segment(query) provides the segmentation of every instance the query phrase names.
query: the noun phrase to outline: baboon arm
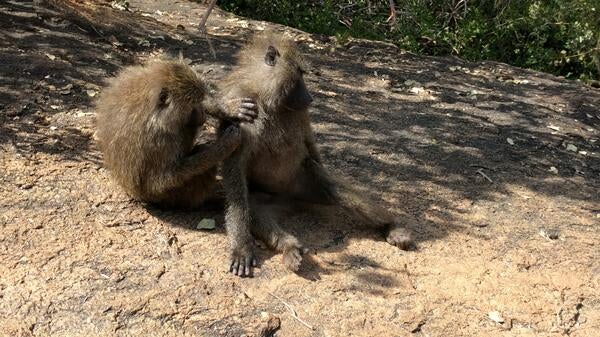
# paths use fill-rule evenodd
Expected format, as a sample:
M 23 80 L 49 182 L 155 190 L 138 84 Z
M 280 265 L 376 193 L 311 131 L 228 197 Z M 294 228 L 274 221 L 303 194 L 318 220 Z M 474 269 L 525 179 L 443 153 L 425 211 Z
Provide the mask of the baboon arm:
M 221 120 L 227 120 L 233 122 L 252 122 L 258 115 L 256 103 L 252 99 L 241 96 L 233 96 L 229 95 L 219 99 L 210 97 L 205 99 L 203 105 L 207 114 Z
M 226 108 L 222 101 L 218 99 L 214 98 L 206 98 L 203 105 L 206 110 L 206 113 L 216 118 L 221 119 L 228 119 L 229 114 L 226 110 Z
M 195 176 L 215 167 L 230 155 L 236 148 L 228 149 L 222 146 L 215 144 L 205 145 L 207 144 L 195 145 L 192 152 L 187 156 L 181 159 L 176 168 L 176 174 L 186 178 Z
M 201 144 L 203 145 L 196 145 L 190 154 L 177 162 L 172 169 L 164 173 L 163 178 L 155 182 L 162 184 L 156 188 L 160 189 L 166 189 L 177 188 L 187 181 L 214 168 L 228 156 L 231 152 L 219 146 Z

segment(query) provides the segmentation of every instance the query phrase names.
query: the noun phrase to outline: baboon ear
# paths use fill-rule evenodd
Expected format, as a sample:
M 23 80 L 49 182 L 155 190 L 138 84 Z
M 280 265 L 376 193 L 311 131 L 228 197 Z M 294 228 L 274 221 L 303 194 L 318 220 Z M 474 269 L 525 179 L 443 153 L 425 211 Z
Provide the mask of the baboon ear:
M 158 102 L 157 104 L 159 108 L 163 108 L 166 107 L 167 103 L 168 93 L 166 89 L 164 88 L 162 88 L 159 95 Z
M 264 59 L 266 64 L 270 66 L 274 66 L 276 63 L 276 57 L 280 55 L 278 51 L 275 47 L 271 46 L 270 45 L 267 49 L 267 51 Z

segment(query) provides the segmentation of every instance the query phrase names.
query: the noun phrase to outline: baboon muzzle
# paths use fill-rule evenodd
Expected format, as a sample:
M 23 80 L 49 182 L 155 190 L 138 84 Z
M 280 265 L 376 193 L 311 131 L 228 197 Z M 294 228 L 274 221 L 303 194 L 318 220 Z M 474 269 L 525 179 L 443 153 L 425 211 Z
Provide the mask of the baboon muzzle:
M 303 80 L 301 78 L 297 83 L 293 90 L 290 92 L 288 106 L 294 109 L 301 109 L 309 106 L 313 101 L 312 97 L 308 91 Z

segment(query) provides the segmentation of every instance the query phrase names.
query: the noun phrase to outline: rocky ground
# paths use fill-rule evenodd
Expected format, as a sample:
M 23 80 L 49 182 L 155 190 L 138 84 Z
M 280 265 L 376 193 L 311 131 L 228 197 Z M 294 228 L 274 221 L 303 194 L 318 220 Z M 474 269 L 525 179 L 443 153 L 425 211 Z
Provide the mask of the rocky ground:
M 495 62 L 469 63 L 457 59 L 416 56 L 383 43 L 355 40 L 339 46 L 333 38 L 313 35 L 269 23 L 249 20 L 216 10 L 207 22 L 211 47 L 196 28 L 205 6 L 187 1 L 130 1 L 130 11 L 110 8 L 107 3 L 51 1 L 38 4 L 13 0 L 0 2 L 0 335 L 5 336 L 572 336 L 600 336 L 600 91 L 572 81 Z M 133 201 L 112 183 L 94 143 L 93 99 L 101 90 L 103 81 L 121 68 L 161 52 L 180 53 L 204 76 L 216 81 L 230 69 L 236 52 L 252 33 L 267 29 L 295 37 L 314 66 L 306 81 L 315 98 L 312 114 L 317 139 L 328 169 L 353 180 L 357 187 L 378 195 L 384 205 L 403 217 L 417 219 L 408 224 L 417 239 L 418 249 L 406 253 L 387 244 L 380 234 L 359 228 L 334 208 L 291 213 L 281 222 L 301 238 L 310 250 L 298 274 L 288 272 L 281 263 L 281 256 L 263 248 L 258 254 L 262 262 L 252 279 L 240 279 L 226 272 L 226 241 L 221 210 L 163 211 Z M 211 232 L 195 229 L 201 218 L 216 218 L 218 227 Z

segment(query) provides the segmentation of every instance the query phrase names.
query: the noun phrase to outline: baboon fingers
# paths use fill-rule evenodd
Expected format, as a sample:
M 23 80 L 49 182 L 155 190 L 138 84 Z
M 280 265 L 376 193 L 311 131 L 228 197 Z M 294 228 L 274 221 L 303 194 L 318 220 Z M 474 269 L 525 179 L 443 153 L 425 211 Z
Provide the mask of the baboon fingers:
M 253 123 L 256 117 L 257 117 L 257 113 L 254 111 L 250 110 L 246 108 L 240 108 L 237 116 L 240 121 L 243 122 Z
M 257 104 L 253 101 L 243 101 L 240 106 L 241 108 L 245 108 L 251 111 L 256 112 L 257 110 Z
M 252 123 L 258 116 L 258 106 L 255 100 L 247 97 L 242 98 L 236 98 L 230 99 L 226 105 L 230 107 L 229 108 L 228 113 L 233 122 L 247 122 Z
M 251 103 L 255 105 L 256 107 L 256 102 L 253 98 L 247 97 L 243 97 L 241 101 L 243 102 L 241 103 Z

